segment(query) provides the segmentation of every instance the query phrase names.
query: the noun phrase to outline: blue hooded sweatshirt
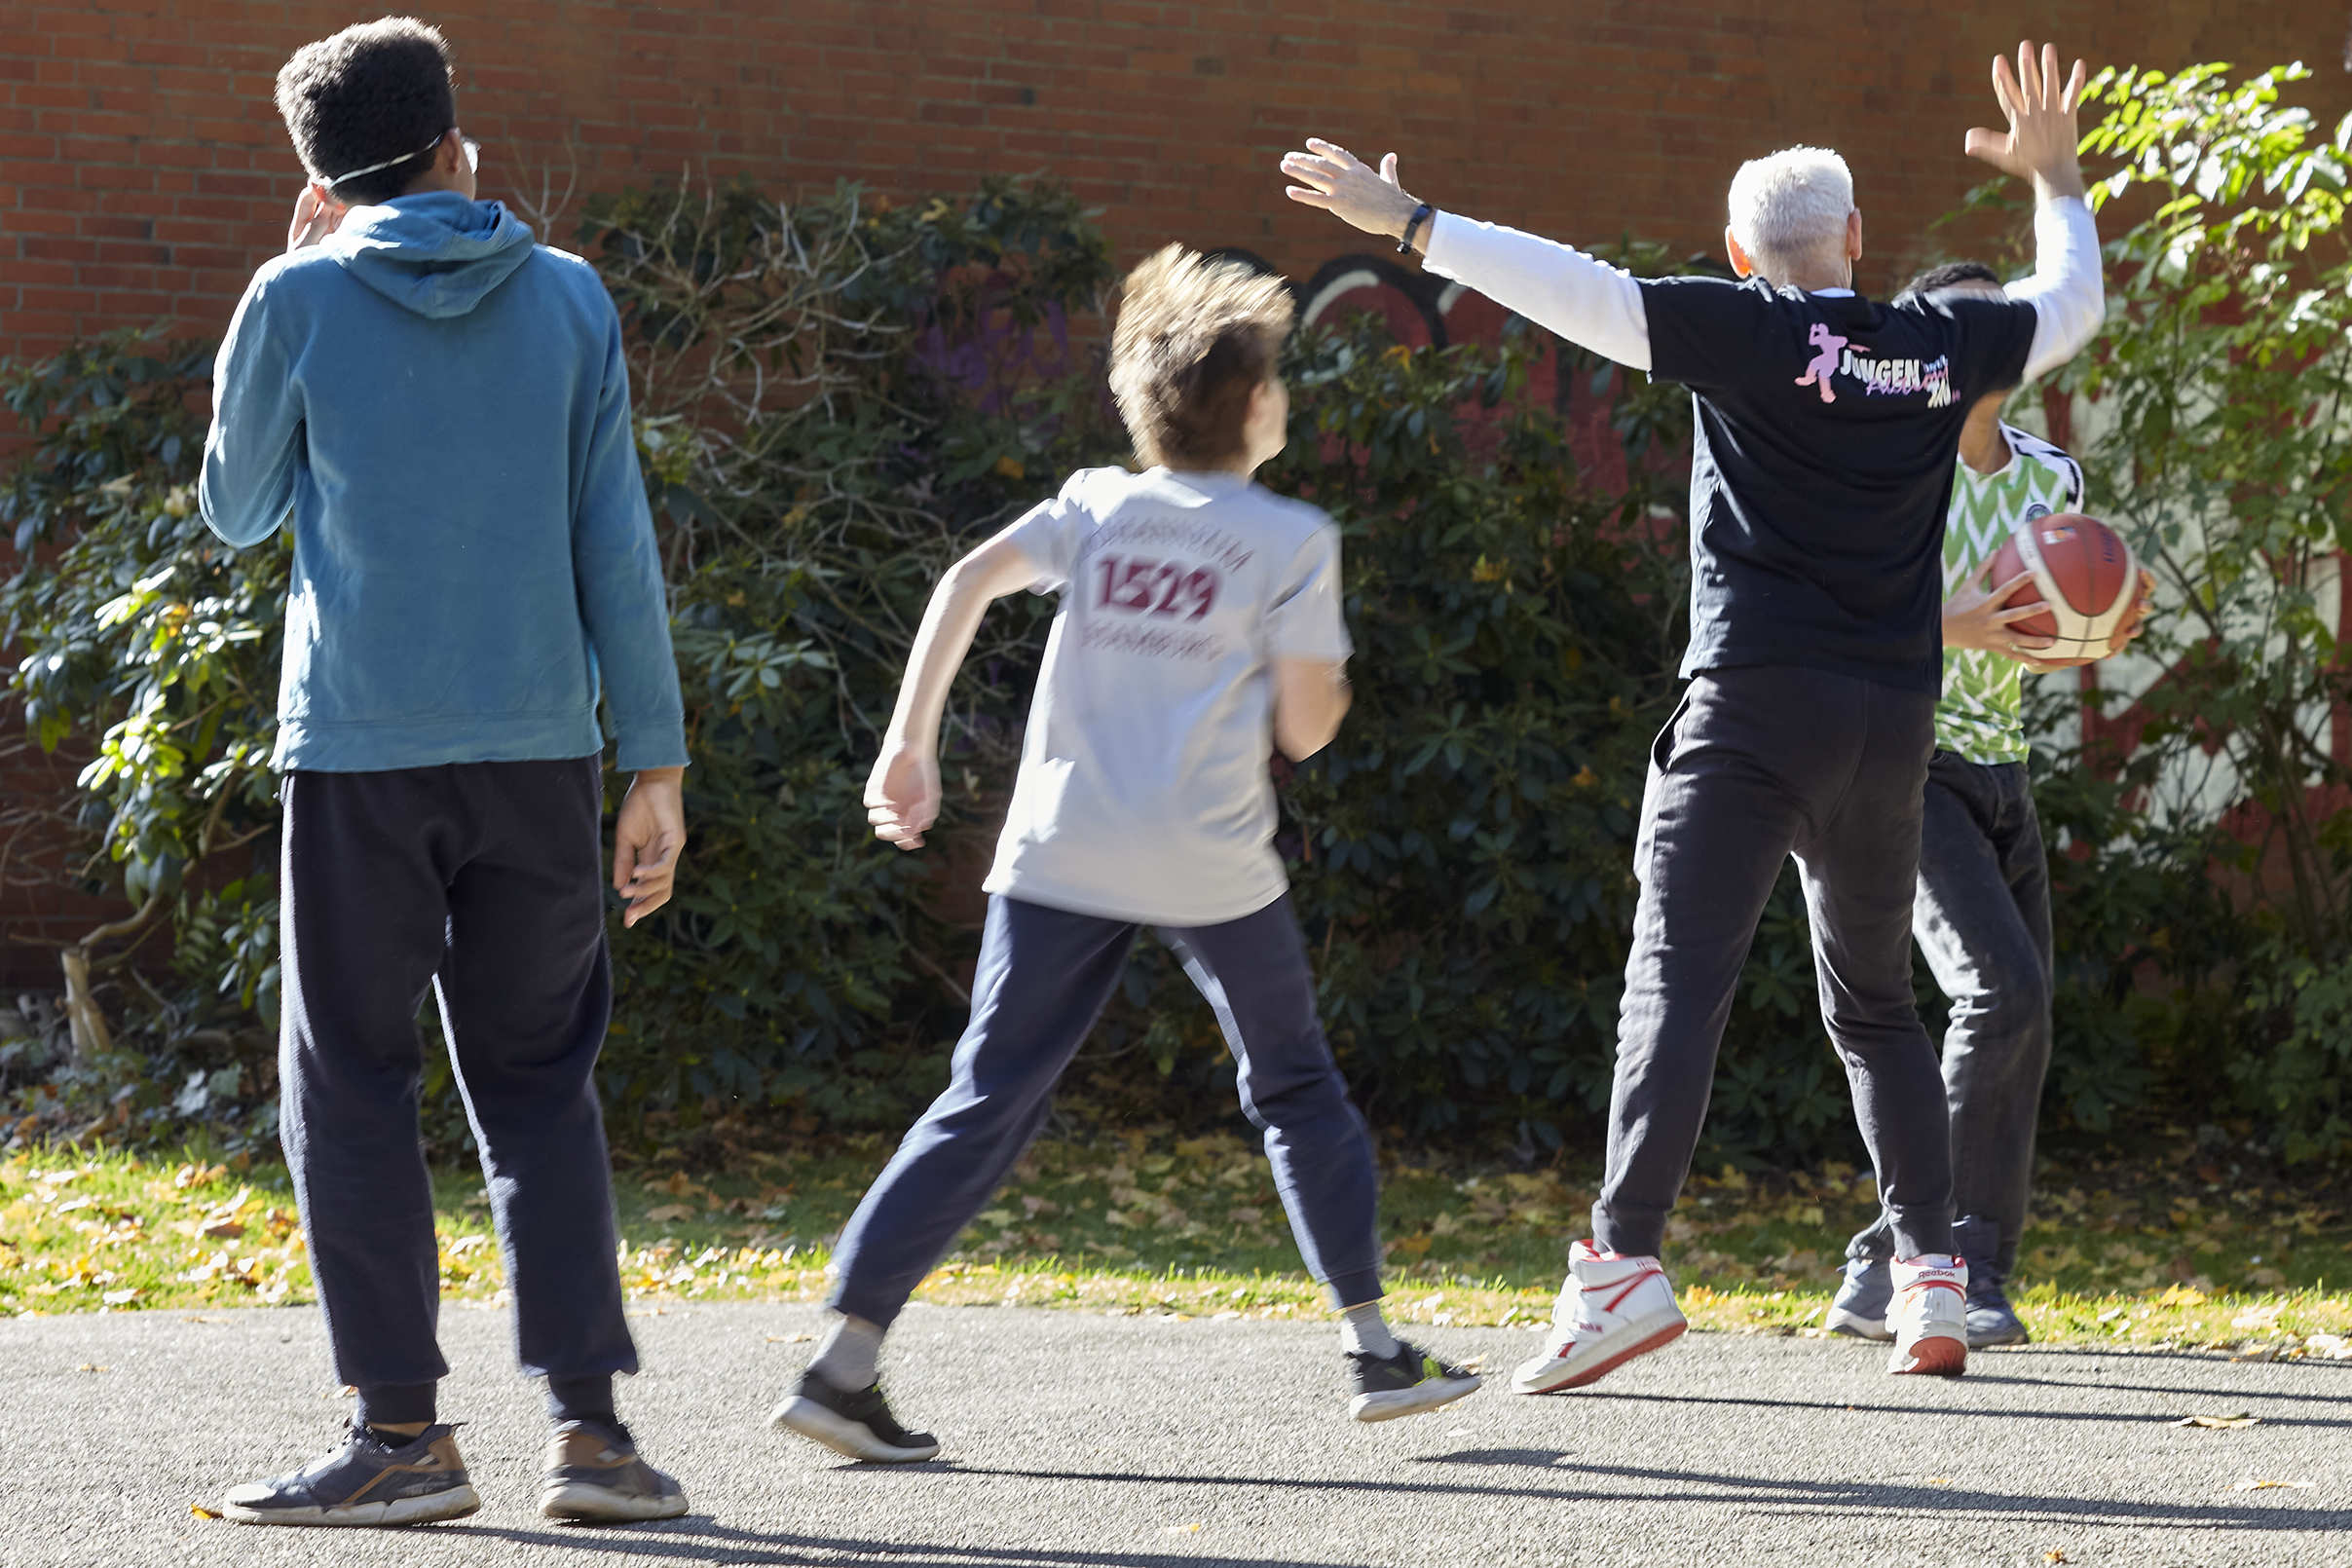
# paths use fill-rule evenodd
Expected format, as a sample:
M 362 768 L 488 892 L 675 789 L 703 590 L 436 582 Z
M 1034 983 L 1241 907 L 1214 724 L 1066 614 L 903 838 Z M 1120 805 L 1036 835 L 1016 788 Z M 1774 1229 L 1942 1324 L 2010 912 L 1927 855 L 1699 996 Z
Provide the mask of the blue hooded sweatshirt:
M 324 243 L 263 265 L 242 300 L 219 357 L 200 495 L 208 525 L 232 546 L 264 541 L 291 517 L 295 540 L 275 764 L 284 770 L 369 771 L 472 762 L 570 759 L 601 753 L 600 671 L 624 770 L 685 765 L 682 706 L 658 556 L 635 450 L 619 317 L 599 277 L 582 259 L 542 246 L 500 205 L 436 191 L 354 209 Z

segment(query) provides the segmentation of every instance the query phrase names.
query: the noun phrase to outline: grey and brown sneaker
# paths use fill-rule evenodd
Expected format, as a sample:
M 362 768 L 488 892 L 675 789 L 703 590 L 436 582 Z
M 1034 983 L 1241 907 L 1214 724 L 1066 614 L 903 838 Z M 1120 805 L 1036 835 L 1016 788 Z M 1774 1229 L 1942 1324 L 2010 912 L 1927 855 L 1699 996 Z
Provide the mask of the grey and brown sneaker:
M 248 1523 L 345 1526 L 394 1526 L 462 1518 L 475 1512 L 481 1505 L 456 1446 L 453 1424 L 434 1424 L 411 1440 L 384 1435 L 353 1421 L 345 1447 L 292 1474 L 235 1487 L 225 1497 L 222 1512 L 230 1519 Z
M 546 1518 L 579 1522 L 629 1522 L 676 1517 L 687 1512 L 688 1500 L 676 1480 L 641 1460 L 627 1429 L 616 1422 L 575 1420 L 558 1425 L 550 1439 L 539 1511 Z
M 877 1382 L 862 1391 L 843 1391 L 814 1371 L 804 1372 L 795 1390 L 769 1416 L 771 1430 L 795 1432 L 851 1459 L 883 1463 L 915 1463 L 936 1458 L 941 1446 L 932 1434 L 907 1432 L 891 1414 Z

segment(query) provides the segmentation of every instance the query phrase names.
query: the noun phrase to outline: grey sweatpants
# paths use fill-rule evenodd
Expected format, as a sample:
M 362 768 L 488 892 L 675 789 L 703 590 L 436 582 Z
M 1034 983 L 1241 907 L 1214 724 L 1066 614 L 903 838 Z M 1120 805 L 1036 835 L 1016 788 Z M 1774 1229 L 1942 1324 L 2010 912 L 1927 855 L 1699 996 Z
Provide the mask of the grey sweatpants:
M 1944 1088 L 1935 1054 L 1917 1015 L 1911 978 L 1913 901 L 1920 855 L 1923 782 L 1932 746 L 1933 694 L 1791 666 L 1707 671 L 1695 679 L 1654 746 L 1635 855 L 1640 893 L 1621 1016 L 1604 1184 L 1592 1214 L 1595 1242 L 1605 1250 L 1654 1256 L 1695 1152 L 1738 976 L 1784 857 L 1797 857 L 1808 904 L 1823 1019 L 1846 1068 L 1899 1255 L 1952 1251 L 1952 1175 Z

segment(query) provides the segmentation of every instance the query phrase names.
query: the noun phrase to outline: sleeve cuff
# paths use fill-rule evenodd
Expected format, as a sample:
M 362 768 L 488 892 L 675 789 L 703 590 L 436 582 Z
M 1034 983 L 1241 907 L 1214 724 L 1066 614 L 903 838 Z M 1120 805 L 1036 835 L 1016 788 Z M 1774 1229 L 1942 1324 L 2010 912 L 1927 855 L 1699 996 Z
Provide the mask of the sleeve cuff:
M 632 734 L 624 728 L 617 750 L 616 766 L 619 771 L 630 772 L 668 767 L 685 767 L 691 765 L 682 728 L 673 724 L 665 730 L 643 736 Z

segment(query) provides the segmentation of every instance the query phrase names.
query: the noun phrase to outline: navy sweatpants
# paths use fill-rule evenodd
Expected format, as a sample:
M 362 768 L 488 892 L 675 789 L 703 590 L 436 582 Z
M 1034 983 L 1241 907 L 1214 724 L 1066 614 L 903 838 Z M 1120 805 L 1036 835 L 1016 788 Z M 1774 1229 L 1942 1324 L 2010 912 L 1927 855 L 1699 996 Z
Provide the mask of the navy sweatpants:
M 338 1377 L 359 1389 L 364 1419 L 394 1423 L 432 1418 L 433 1385 L 448 1371 L 435 1338 L 440 1281 L 430 1190 L 418 1129 L 421 1048 L 415 1019 L 429 988 L 437 991 L 453 1065 L 479 1146 L 514 1305 L 519 1356 L 526 1373 L 573 1380 L 637 1369 L 623 1312 L 608 1155 L 592 1073 L 610 1017 L 611 976 L 602 907 L 602 758 L 488 763 L 360 773 L 292 772 L 283 778 L 281 1129 Z
M 969 1024 L 954 1053 L 950 1086 L 913 1127 L 840 1236 L 834 1308 L 886 1326 L 1004 1178 L 1037 1133 L 1053 1088 L 1106 1002 L 1139 928 L 1134 924 L 1053 909 L 998 895 L 989 902 Z M 1367 1128 L 1347 1095 L 1320 1024 L 1302 938 L 1288 895 L 1236 922 L 1162 931 L 1213 1009 L 1237 1061 L 1242 1108 L 1261 1130 L 1280 1194 L 1308 1268 L 1343 1307 L 1379 1297 L 1376 1175 Z

